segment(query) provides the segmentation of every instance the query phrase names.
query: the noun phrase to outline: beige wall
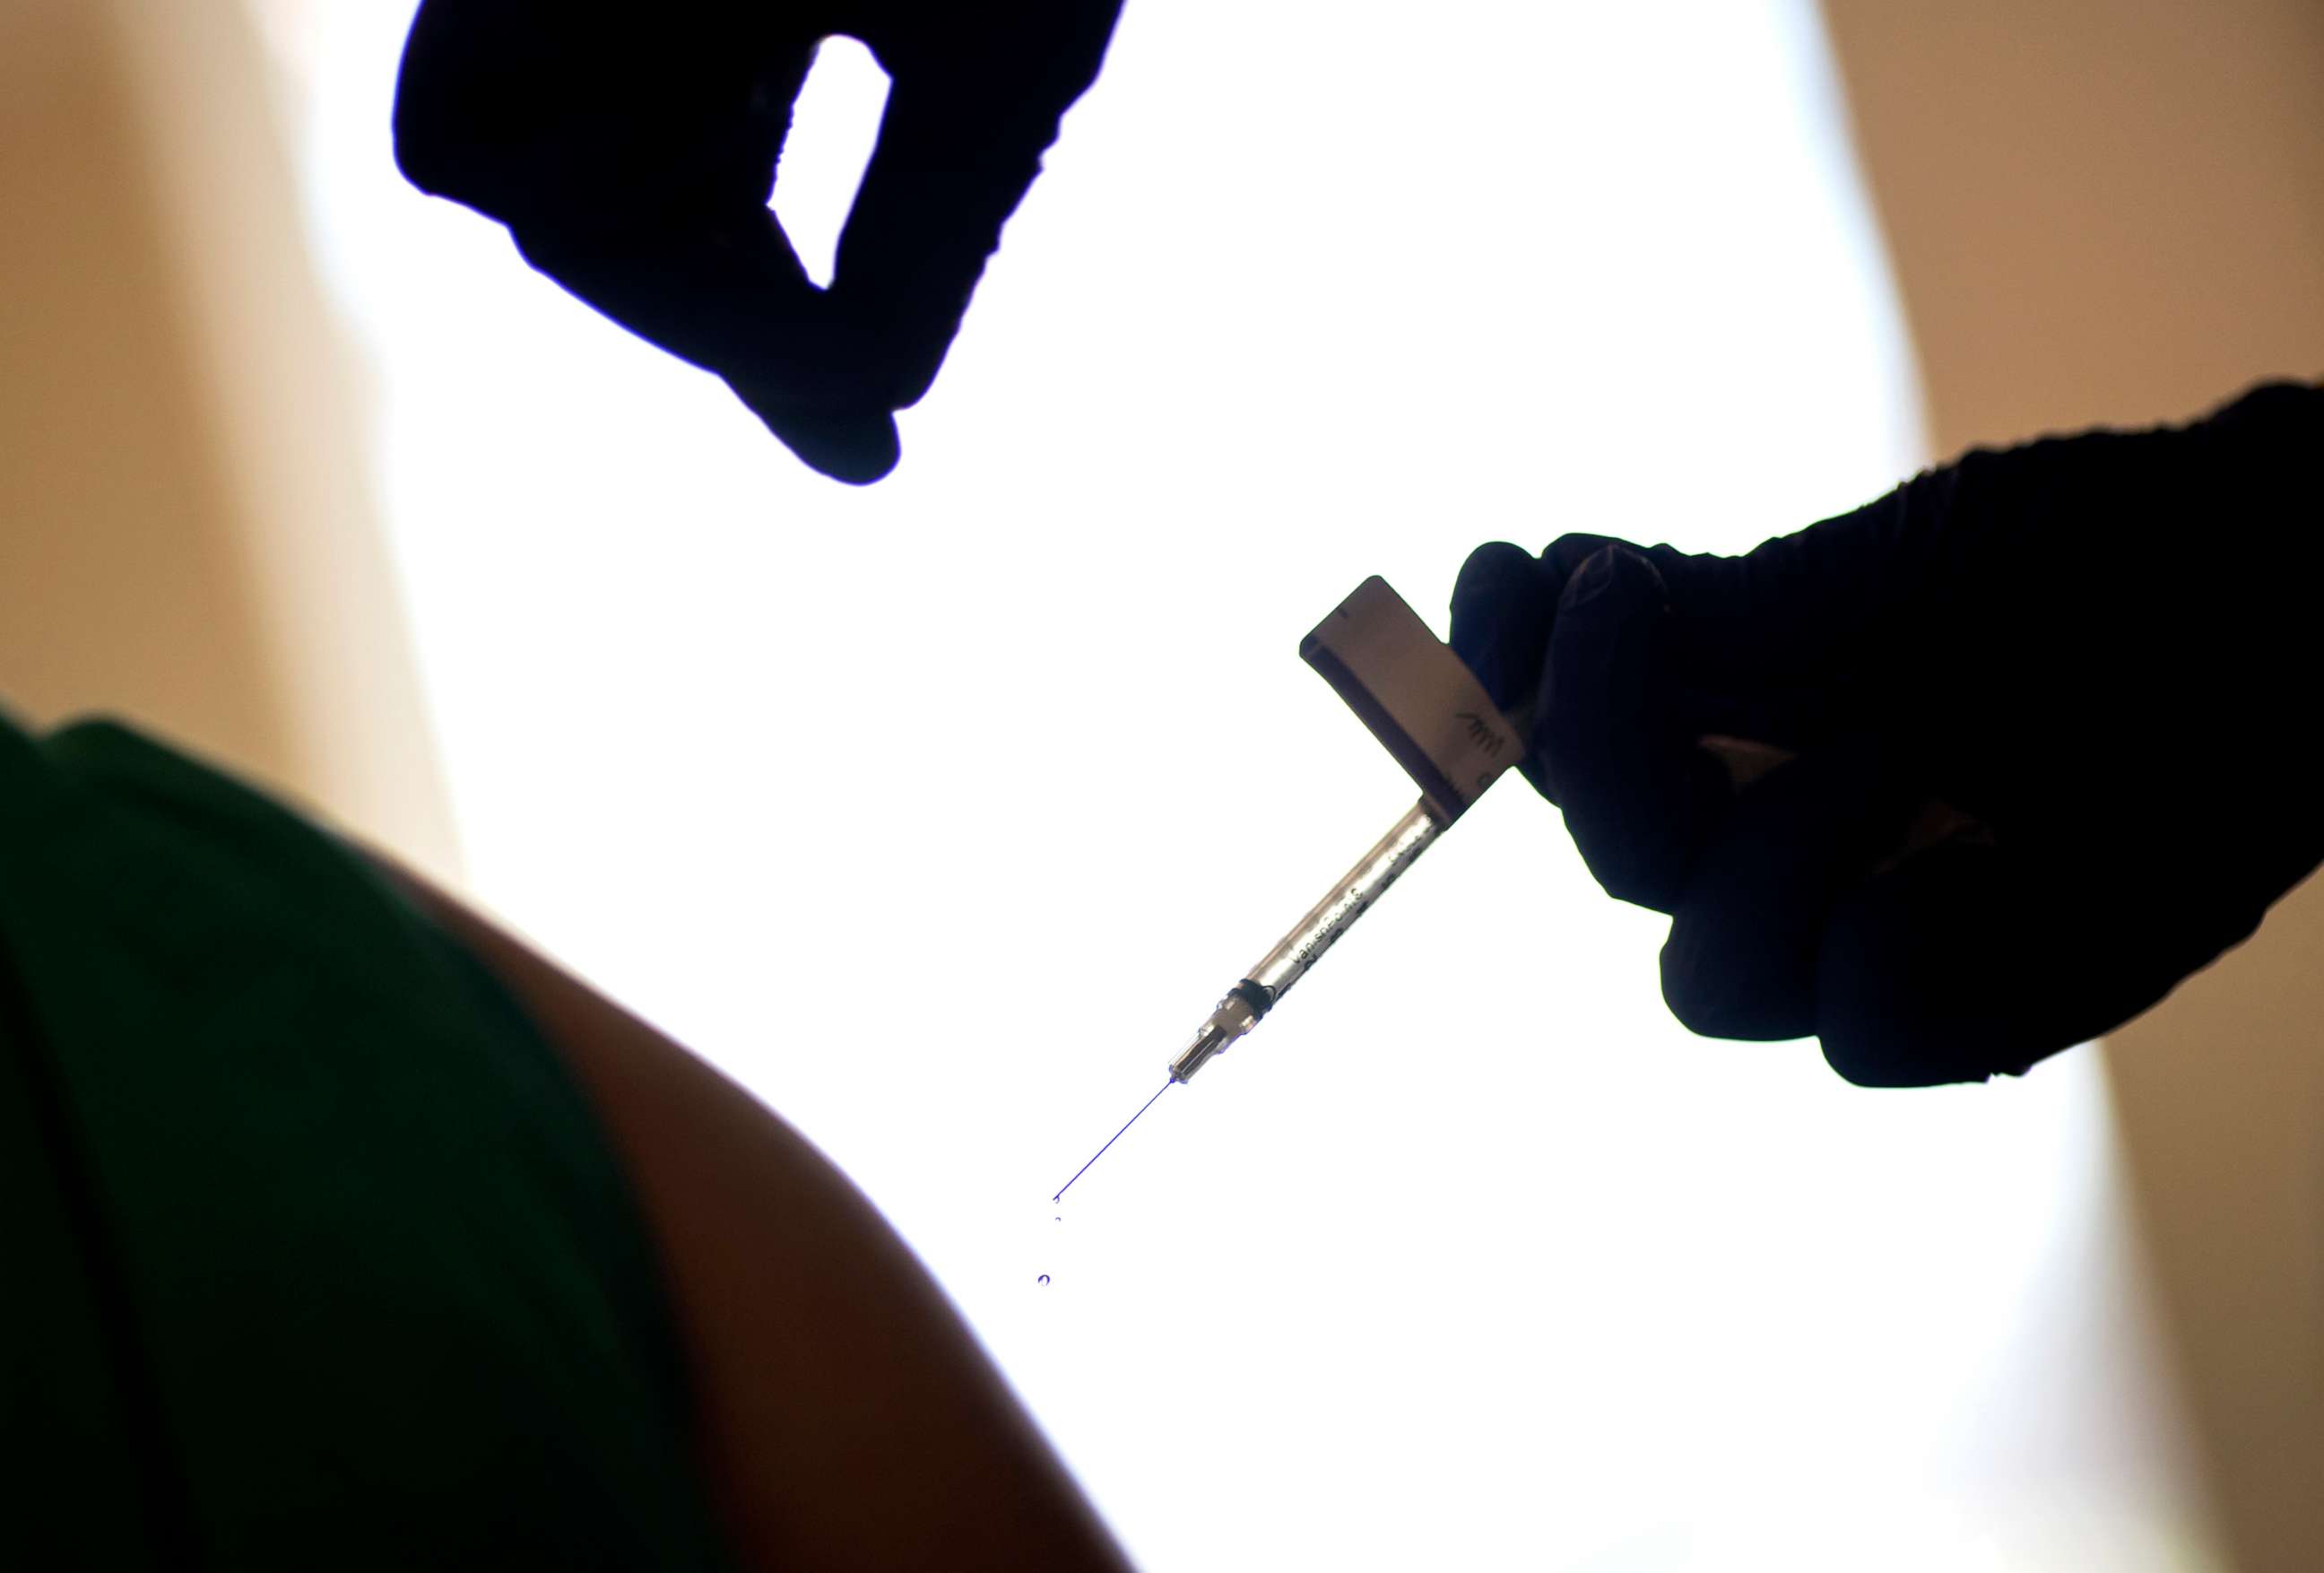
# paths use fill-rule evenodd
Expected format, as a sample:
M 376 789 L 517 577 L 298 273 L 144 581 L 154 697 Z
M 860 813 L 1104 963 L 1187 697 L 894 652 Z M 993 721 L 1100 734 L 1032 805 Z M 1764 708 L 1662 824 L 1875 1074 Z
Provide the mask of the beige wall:
M 1876 202 L 1892 252 L 1924 375 L 1932 430 L 1940 451 L 2100 422 L 2136 422 L 2190 415 L 2264 375 L 2324 375 L 2324 8 L 2309 0 L 1823 0 Z M 2135 1201 L 2223 1538 L 2247 1573 L 2324 1567 L 2324 881 L 2312 881 L 2276 909 L 2259 936 L 2105 1045 Z
M 237 0 L 10 0 L 0 11 L 0 701 L 21 719 L 46 720 L 96 708 L 124 715 L 271 783 L 439 874 L 453 872 L 453 838 L 389 563 L 367 496 L 352 380 L 308 259 L 264 63 Z

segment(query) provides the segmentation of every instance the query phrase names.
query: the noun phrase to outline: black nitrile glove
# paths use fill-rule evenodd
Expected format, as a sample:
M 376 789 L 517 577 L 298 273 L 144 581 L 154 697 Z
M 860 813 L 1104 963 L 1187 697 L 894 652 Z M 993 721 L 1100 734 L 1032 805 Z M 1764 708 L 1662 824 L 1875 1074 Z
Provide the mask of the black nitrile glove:
M 1707 1035 L 1764 1041 L 1816 1035 L 1836 1070 L 1860 1085 L 1933 1085 L 2006 1073 L 2123 1023 L 2255 929 L 2268 906 L 2324 860 L 2324 803 L 2307 760 L 2324 643 L 2314 608 L 2324 561 L 2317 465 L 2324 456 L 2324 389 L 2273 384 L 2186 428 L 2087 434 L 1968 455 L 1861 509 L 1729 559 L 1568 535 L 1539 557 L 1505 543 L 1478 549 L 1452 596 L 1452 643 L 1505 708 L 1536 707 L 1526 773 L 1563 812 L 1582 855 L 1609 893 L 1674 916 L 1661 966 L 1665 999 L 1681 1022 Z
M 1108 0 L 425 0 L 411 29 L 399 82 L 394 127 L 399 166 L 421 190 L 461 201 L 508 225 L 526 259 L 598 310 L 678 356 L 721 375 L 780 440 L 818 471 L 860 485 L 884 477 L 899 457 L 892 412 L 918 402 L 934 379 L 1001 227 L 1034 178 L 1063 114 L 1095 78 L 1120 4 Z M 839 245 L 830 289 L 812 285 L 769 207 L 777 160 L 817 42 L 838 33 L 862 40 L 892 80 L 879 140 Z

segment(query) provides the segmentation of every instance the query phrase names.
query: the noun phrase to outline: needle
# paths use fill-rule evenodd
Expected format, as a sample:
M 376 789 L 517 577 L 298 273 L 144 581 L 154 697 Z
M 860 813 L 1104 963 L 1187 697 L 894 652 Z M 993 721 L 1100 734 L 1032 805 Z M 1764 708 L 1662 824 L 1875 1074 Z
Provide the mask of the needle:
M 1061 1200 L 1064 1191 L 1068 1189 L 1131 1126 L 1174 1082 L 1167 1079 L 1161 1088 L 1146 1102 L 1135 1115 L 1086 1161 L 1053 1198 L 1053 1201 Z

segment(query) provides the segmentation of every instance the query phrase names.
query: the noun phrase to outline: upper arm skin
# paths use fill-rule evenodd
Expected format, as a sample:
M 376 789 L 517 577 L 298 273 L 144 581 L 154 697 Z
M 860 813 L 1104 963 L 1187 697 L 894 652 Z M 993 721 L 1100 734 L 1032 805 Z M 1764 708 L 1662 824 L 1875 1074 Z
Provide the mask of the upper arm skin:
M 707 1472 L 719 1507 L 745 1564 L 759 1568 L 914 1573 L 921 1569 L 1123 1569 L 1129 1565 L 938 1289 L 872 1205 L 808 1143 L 729 1079 L 496 928 L 399 871 L 392 871 L 429 912 L 500 977 L 575 1074 L 622 1158 L 659 1248 L 675 1318 L 689 1356 Z

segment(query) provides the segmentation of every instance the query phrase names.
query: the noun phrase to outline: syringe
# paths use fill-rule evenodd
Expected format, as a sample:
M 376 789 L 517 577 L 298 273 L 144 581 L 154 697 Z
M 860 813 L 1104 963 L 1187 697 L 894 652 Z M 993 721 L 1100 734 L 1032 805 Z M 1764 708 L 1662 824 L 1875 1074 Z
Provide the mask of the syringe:
M 1171 1086 L 1189 1080 L 1203 1066 L 1255 1027 L 1282 997 L 1444 830 L 1450 823 L 1425 799 L 1406 814 L 1224 997 L 1185 1049 L 1169 1063 L 1169 1079 L 1052 1197 L 1056 1201 Z
M 1169 1063 L 1170 1081 L 1181 1084 L 1251 1029 L 1441 834 L 1446 824 L 1425 799 L 1407 812 L 1257 965 L 1229 991 L 1185 1050 Z
M 1333 685 L 1422 789 L 1423 797 L 1225 996 L 1168 1068 L 1169 1079 L 1056 1193 L 1057 1199 L 1170 1086 L 1183 1082 L 1256 1026 L 1353 923 L 1520 754 L 1522 730 L 1497 710 L 1478 681 L 1396 592 L 1377 577 L 1368 580 L 1302 642 L 1301 654 Z

